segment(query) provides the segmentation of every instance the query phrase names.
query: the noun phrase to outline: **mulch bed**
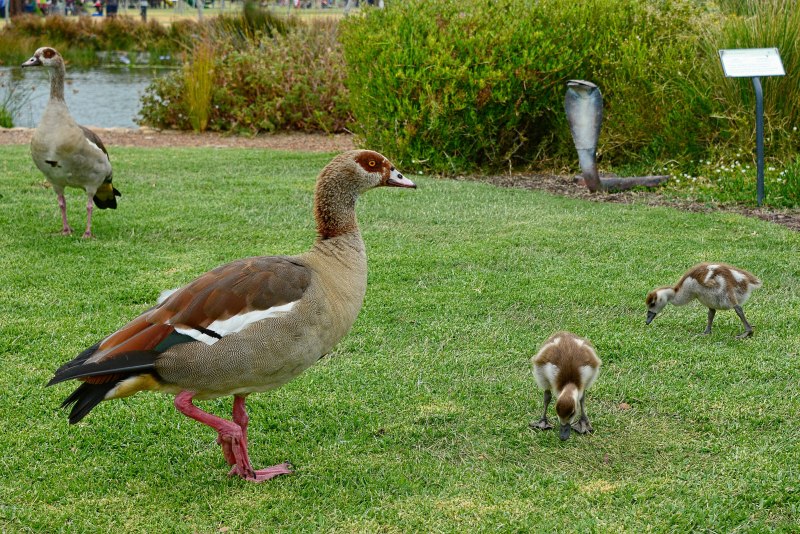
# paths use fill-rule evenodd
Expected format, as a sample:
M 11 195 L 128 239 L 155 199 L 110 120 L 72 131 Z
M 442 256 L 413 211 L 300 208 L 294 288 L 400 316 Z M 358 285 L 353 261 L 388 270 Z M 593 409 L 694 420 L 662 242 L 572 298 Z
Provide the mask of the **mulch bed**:
M 652 206 L 665 206 L 687 211 L 704 213 L 729 212 L 757 218 L 782 225 L 795 231 L 800 231 L 800 209 L 778 210 L 770 208 L 757 208 L 735 205 L 723 205 L 706 202 L 698 202 L 686 199 L 669 198 L 656 192 L 642 191 L 629 191 L 613 193 L 591 193 L 586 187 L 575 184 L 572 176 L 566 176 L 546 174 L 505 174 L 507 175 L 475 176 L 464 176 L 456 179 L 468 181 L 480 181 L 498 186 L 543 191 L 562 196 L 597 202 L 609 202 L 625 204 L 637 203 Z

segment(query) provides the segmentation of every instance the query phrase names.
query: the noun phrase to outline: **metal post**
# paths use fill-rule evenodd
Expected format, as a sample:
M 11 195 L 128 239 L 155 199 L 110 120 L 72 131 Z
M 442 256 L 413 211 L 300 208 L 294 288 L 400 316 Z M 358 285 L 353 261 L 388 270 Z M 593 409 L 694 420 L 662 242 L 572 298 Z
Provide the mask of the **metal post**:
M 763 121 L 763 92 L 759 77 L 753 77 L 752 82 L 754 87 L 756 99 L 756 121 L 757 165 L 757 205 L 761 206 L 764 199 L 764 144 Z

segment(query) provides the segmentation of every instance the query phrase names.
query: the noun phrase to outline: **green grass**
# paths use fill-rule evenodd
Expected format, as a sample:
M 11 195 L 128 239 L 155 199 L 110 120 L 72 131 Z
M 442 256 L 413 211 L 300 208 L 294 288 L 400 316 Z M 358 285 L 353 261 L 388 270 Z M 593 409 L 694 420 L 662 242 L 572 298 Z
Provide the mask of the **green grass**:
M 726 213 L 703 215 L 637 205 L 593 203 L 479 184 L 419 178 L 419 190 L 372 190 L 359 201 L 359 215 L 370 258 L 370 279 L 365 305 L 354 328 L 331 356 L 280 390 L 250 396 L 250 453 L 256 468 L 290 459 L 298 472 L 258 486 L 230 478 L 213 431 L 177 413 L 167 395 L 147 394 L 99 405 L 83 423 L 70 427 L 58 406 L 73 385 L 44 386 L 56 367 L 151 305 L 161 290 L 177 286 L 224 262 L 251 254 L 299 254 L 314 240 L 311 210 L 313 179 L 330 156 L 229 149 L 111 149 L 116 187 L 123 192 L 118 211 L 95 211 L 95 240 L 61 237 L 55 194 L 44 188 L 25 147 L 0 147 L 0 421 L 0 530 L 12 532 L 94 531 L 143 532 L 387 531 L 664 532 L 790 532 L 800 524 L 800 413 L 797 311 L 800 306 L 800 236 L 779 226 Z M 527 361 L 544 339 L 557 329 L 569 329 L 593 340 L 604 363 L 602 373 L 586 400 L 596 434 L 560 442 L 554 432 L 533 432 L 526 426 L 542 409 Z M 684 269 L 701 260 L 726 261 L 751 270 L 765 281 L 744 308 L 757 333 L 745 342 L 733 339 L 742 327 L 733 312 L 720 312 L 712 336 L 700 337 L 706 313 L 699 305 L 669 309 L 647 328 L 643 296 L 655 286 L 675 282 Z M 68 195 L 71 224 L 78 230 L 84 224 L 83 194 L 73 190 Z M 204 408 L 229 417 L 228 398 L 202 403 Z

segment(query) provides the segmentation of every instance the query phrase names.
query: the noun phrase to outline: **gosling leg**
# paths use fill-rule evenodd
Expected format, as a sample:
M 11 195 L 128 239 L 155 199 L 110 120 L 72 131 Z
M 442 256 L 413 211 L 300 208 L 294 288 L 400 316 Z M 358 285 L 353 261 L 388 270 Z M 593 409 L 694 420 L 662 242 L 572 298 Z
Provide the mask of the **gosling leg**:
M 745 327 L 745 331 L 743 333 L 736 336 L 737 339 L 743 339 L 748 337 L 752 335 L 753 331 L 752 326 L 748 322 L 745 317 L 744 313 L 741 306 L 737 305 L 733 307 L 735 311 Z
M 532 422 L 528 425 L 534 429 L 544 430 L 548 430 L 553 428 L 552 424 L 549 423 L 547 416 L 547 410 L 552 398 L 551 390 L 546 390 L 544 393 L 544 409 L 543 414 L 540 420 L 536 422 Z

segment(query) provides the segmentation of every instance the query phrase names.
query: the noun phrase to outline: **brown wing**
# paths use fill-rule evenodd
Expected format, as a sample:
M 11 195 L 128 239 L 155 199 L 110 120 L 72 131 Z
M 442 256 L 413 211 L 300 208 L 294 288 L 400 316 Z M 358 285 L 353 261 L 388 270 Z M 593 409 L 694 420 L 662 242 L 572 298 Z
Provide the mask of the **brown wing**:
M 237 315 L 291 303 L 301 298 L 310 282 L 310 273 L 307 267 L 287 257 L 256 257 L 239 260 L 212 270 L 175 292 L 157 306 L 147 311 L 102 341 L 95 352 L 86 361 L 92 363 L 102 361 L 114 356 L 134 351 L 156 350 L 174 332 L 176 327 L 204 332 L 215 321 L 228 319 Z M 188 338 L 181 341 L 194 341 Z

